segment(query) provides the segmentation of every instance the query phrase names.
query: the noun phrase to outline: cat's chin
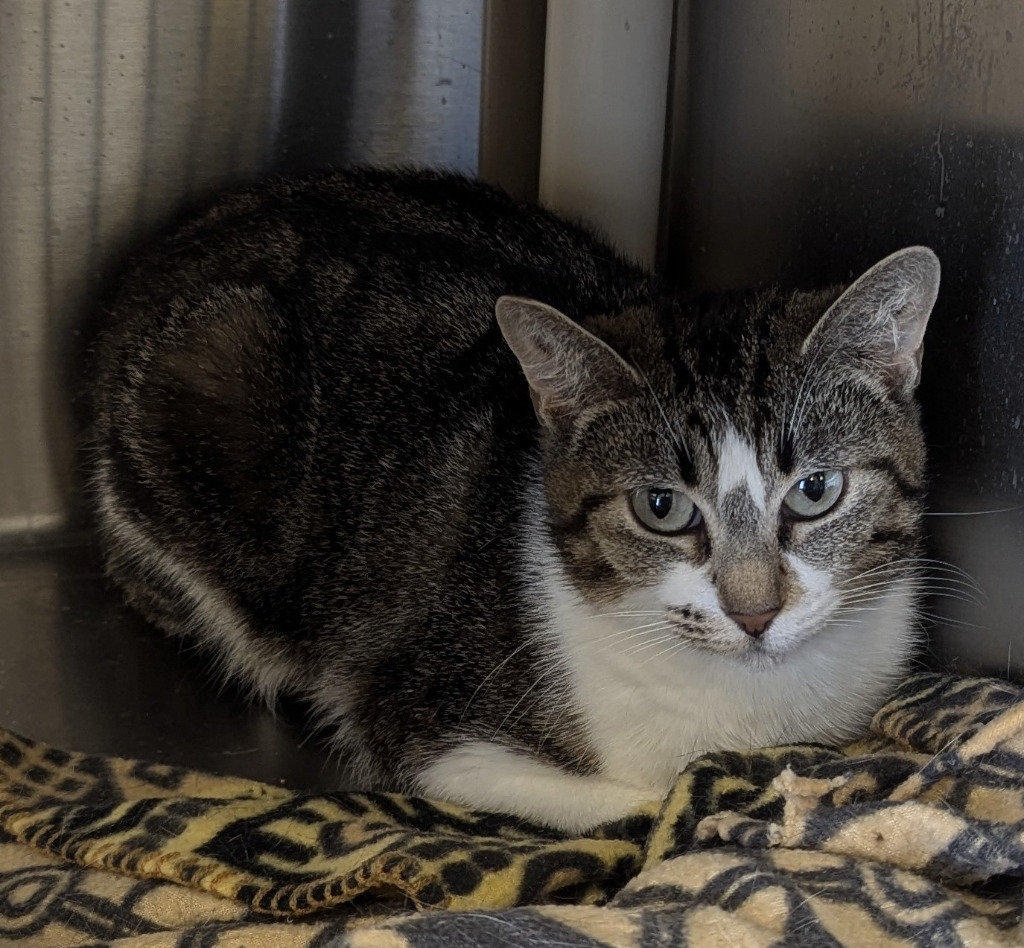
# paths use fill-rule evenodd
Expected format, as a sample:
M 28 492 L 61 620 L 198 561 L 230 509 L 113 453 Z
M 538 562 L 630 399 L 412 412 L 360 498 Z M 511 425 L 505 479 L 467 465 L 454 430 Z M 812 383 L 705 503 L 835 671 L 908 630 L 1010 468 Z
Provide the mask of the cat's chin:
M 691 635 L 685 635 L 680 637 L 687 646 L 675 653 L 677 660 L 683 662 L 692 661 L 695 654 L 703 655 L 716 662 L 723 662 L 750 671 L 769 671 L 782 665 L 800 647 L 787 644 L 780 646 L 753 639 L 739 640 L 724 635 L 719 638 L 708 636 L 697 640 Z
M 756 671 L 771 671 L 813 648 L 822 630 L 803 635 L 791 633 L 783 636 L 773 637 L 770 633 L 762 638 L 745 637 L 741 639 L 723 636 L 721 641 L 707 640 L 694 644 L 702 651 L 729 659 L 748 669 Z
M 739 660 L 750 669 L 759 672 L 765 672 L 775 670 L 786 661 L 793 653 L 795 649 L 791 647 L 781 648 L 773 648 L 769 645 L 760 641 L 751 641 L 739 656 Z

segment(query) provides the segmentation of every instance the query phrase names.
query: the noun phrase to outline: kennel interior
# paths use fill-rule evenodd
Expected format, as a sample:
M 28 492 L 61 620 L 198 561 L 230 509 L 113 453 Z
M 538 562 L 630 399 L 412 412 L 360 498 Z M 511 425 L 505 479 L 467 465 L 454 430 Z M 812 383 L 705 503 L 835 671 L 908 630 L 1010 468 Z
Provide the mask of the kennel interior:
M 338 786 L 345 776 L 284 716 L 253 708 L 212 679 L 199 660 L 128 613 L 101 573 L 75 475 L 72 409 L 79 329 L 105 273 L 127 250 L 196 199 L 262 175 L 354 163 L 440 165 L 484 177 L 522 196 L 595 221 L 625 249 L 698 288 L 730 288 L 765 281 L 806 287 L 849 279 L 904 244 L 928 243 L 941 256 L 945 279 L 926 345 L 921 393 L 932 460 L 931 555 L 969 573 L 978 590 L 932 601 L 931 664 L 960 671 L 1019 676 L 1024 670 L 1024 503 L 1024 327 L 1020 314 L 1024 282 L 1024 6 L 1011 0 L 900 0 L 885 4 L 840 0 L 150 0 L 0 0 L 0 723 L 25 735 L 79 750 L 147 758 L 312 787 Z

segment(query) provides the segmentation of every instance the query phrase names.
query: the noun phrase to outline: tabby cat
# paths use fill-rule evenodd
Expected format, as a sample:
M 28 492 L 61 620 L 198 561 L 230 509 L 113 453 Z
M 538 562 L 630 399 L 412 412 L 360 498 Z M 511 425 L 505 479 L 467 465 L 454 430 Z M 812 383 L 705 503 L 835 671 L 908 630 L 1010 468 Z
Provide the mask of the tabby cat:
M 365 788 L 405 791 L 512 814 L 568 831 L 584 831 L 662 796 L 688 761 L 706 751 L 800 741 L 840 742 L 861 730 L 903 669 L 914 645 L 925 460 L 916 401 L 922 338 L 938 287 L 939 264 L 930 250 L 912 246 L 881 261 L 846 290 L 697 297 L 674 292 L 586 230 L 479 183 L 442 172 L 352 170 L 272 182 L 226 197 L 132 262 L 105 310 L 93 354 L 87 464 L 107 568 L 133 605 L 162 629 L 197 640 L 268 703 L 284 692 L 308 701 Z

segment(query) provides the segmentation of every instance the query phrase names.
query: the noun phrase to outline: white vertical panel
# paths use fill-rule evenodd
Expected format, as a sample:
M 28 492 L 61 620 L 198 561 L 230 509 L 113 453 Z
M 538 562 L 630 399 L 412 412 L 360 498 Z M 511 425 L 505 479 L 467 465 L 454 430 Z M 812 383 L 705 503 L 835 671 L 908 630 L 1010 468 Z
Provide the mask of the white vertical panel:
M 629 256 L 651 265 L 654 261 L 659 212 L 672 28 L 672 0 L 549 0 L 546 50 L 540 181 L 540 201 L 561 213 L 593 223 Z

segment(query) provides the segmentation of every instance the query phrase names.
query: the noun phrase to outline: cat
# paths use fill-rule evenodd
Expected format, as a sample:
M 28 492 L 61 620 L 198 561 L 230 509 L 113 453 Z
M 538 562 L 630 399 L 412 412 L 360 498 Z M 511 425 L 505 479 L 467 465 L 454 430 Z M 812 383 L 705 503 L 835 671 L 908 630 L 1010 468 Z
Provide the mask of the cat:
M 132 605 L 161 628 L 206 645 L 224 668 L 268 703 L 287 693 L 307 701 L 364 788 L 409 792 L 516 816 L 566 832 L 585 832 L 663 797 L 687 762 L 707 751 L 794 742 L 837 742 L 859 733 L 905 668 L 915 646 L 926 458 L 916 400 L 923 334 L 938 290 L 939 264 L 931 250 L 912 246 L 882 260 L 846 289 L 697 296 L 678 291 L 622 257 L 588 229 L 449 172 L 352 169 L 266 183 L 223 198 L 131 263 L 103 310 L 91 360 L 86 465 L 106 566 Z

